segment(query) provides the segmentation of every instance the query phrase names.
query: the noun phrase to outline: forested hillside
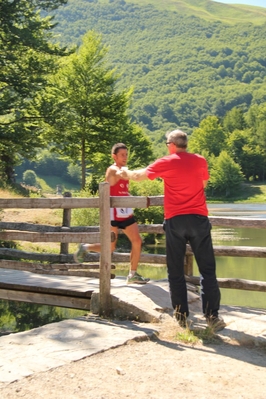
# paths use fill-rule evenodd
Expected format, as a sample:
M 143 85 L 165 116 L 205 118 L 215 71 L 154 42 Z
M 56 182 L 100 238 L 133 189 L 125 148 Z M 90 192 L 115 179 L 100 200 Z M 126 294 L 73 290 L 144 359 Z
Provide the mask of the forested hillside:
M 101 34 L 104 42 L 109 46 L 108 59 L 121 75 L 119 82 L 122 88 L 134 87 L 132 102 L 132 115 L 134 120 L 142 126 L 156 143 L 166 130 L 178 126 L 191 133 L 207 115 L 222 117 L 235 106 L 240 106 L 245 113 L 251 105 L 266 102 L 266 9 L 244 6 L 231 6 L 210 1 L 162 1 L 152 0 L 148 1 L 98 0 L 69 0 L 68 4 L 58 9 L 54 19 L 59 23 L 56 29 L 61 45 L 81 44 L 81 38 L 87 31 L 92 29 Z

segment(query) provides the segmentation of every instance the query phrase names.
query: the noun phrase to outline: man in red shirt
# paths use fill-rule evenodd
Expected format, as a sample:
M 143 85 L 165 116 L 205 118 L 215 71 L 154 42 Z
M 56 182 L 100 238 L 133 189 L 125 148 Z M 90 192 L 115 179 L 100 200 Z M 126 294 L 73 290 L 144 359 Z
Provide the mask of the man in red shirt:
M 138 227 L 131 208 L 111 208 L 111 231 L 115 233 L 116 237 L 115 241 L 111 243 L 111 251 L 115 251 L 118 234 L 118 229 L 122 229 L 131 242 L 131 254 L 130 259 L 131 267 L 127 279 L 127 283 L 131 284 L 135 283 L 140 284 L 145 284 L 151 279 L 142 277 L 137 271 L 138 264 L 141 252 L 142 240 L 139 234 Z M 105 179 L 110 185 L 110 196 L 130 196 L 128 189 L 129 185 L 129 181 L 122 178 L 117 174 L 122 168 L 126 166 L 128 157 L 128 151 L 126 145 L 122 143 L 117 143 L 112 148 L 111 155 L 115 162 L 107 169 Z M 97 252 L 101 251 L 100 243 L 95 243 L 93 244 L 81 244 L 79 248 L 74 255 L 74 260 L 78 263 L 83 263 L 85 254 L 88 251 Z
M 166 235 L 166 243 L 167 265 L 170 293 L 175 316 L 182 327 L 186 326 L 186 319 L 189 315 L 186 283 L 184 273 L 184 260 L 186 249 L 186 244 L 189 242 L 193 251 L 201 276 L 201 286 L 202 308 L 208 324 L 213 326 L 216 331 L 225 327 L 224 321 L 218 314 L 220 303 L 220 292 L 216 276 L 216 265 L 211 236 L 211 225 L 209 221 L 204 189 L 209 178 L 208 167 L 205 158 L 197 154 L 187 153 L 187 134 L 178 129 L 166 134 L 169 156 L 162 157 L 144 169 L 133 171 L 126 170 L 118 172 L 121 177 L 139 181 L 148 178 L 152 180 L 161 177 L 164 181 L 164 210 L 165 216 L 164 227 Z

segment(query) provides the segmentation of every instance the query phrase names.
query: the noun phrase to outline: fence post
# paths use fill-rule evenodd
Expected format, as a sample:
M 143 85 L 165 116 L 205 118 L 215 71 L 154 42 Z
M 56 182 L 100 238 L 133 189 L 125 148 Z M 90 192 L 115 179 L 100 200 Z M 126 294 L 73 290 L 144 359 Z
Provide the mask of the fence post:
M 99 199 L 100 221 L 100 241 L 101 245 L 100 264 L 99 294 L 99 314 L 103 316 L 110 316 L 112 312 L 111 295 L 110 296 L 111 284 L 111 237 L 110 214 L 110 187 L 109 183 L 105 182 L 99 184 Z
M 71 223 L 71 209 L 63 209 L 63 214 L 62 227 L 70 227 Z M 69 244 L 67 243 L 61 243 L 60 246 L 60 254 L 68 254 Z M 64 199 L 66 197 L 72 197 L 72 196 L 71 192 L 65 192 L 63 195 Z
M 189 254 L 185 255 L 185 261 L 184 270 L 184 274 L 188 276 L 193 276 L 193 254 Z

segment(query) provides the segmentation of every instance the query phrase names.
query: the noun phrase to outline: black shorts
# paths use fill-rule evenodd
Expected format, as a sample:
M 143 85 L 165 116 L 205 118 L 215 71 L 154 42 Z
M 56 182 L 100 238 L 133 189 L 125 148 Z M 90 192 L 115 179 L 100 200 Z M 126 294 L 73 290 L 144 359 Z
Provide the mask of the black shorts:
M 116 227 L 118 227 L 120 229 L 124 229 L 129 226 L 135 223 L 136 223 L 136 221 L 133 215 L 132 217 L 130 217 L 122 221 L 111 221 L 111 226 Z

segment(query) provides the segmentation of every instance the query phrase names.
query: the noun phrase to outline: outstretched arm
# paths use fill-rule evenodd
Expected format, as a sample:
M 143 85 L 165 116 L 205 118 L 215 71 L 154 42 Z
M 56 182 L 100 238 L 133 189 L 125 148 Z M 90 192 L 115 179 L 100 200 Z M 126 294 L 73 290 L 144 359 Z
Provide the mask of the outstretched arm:
M 146 169 L 148 168 L 144 168 L 142 169 L 136 170 L 130 171 L 132 170 L 119 170 L 117 173 L 120 177 L 126 180 L 141 181 L 149 178 L 147 177 L 146 173 Z

